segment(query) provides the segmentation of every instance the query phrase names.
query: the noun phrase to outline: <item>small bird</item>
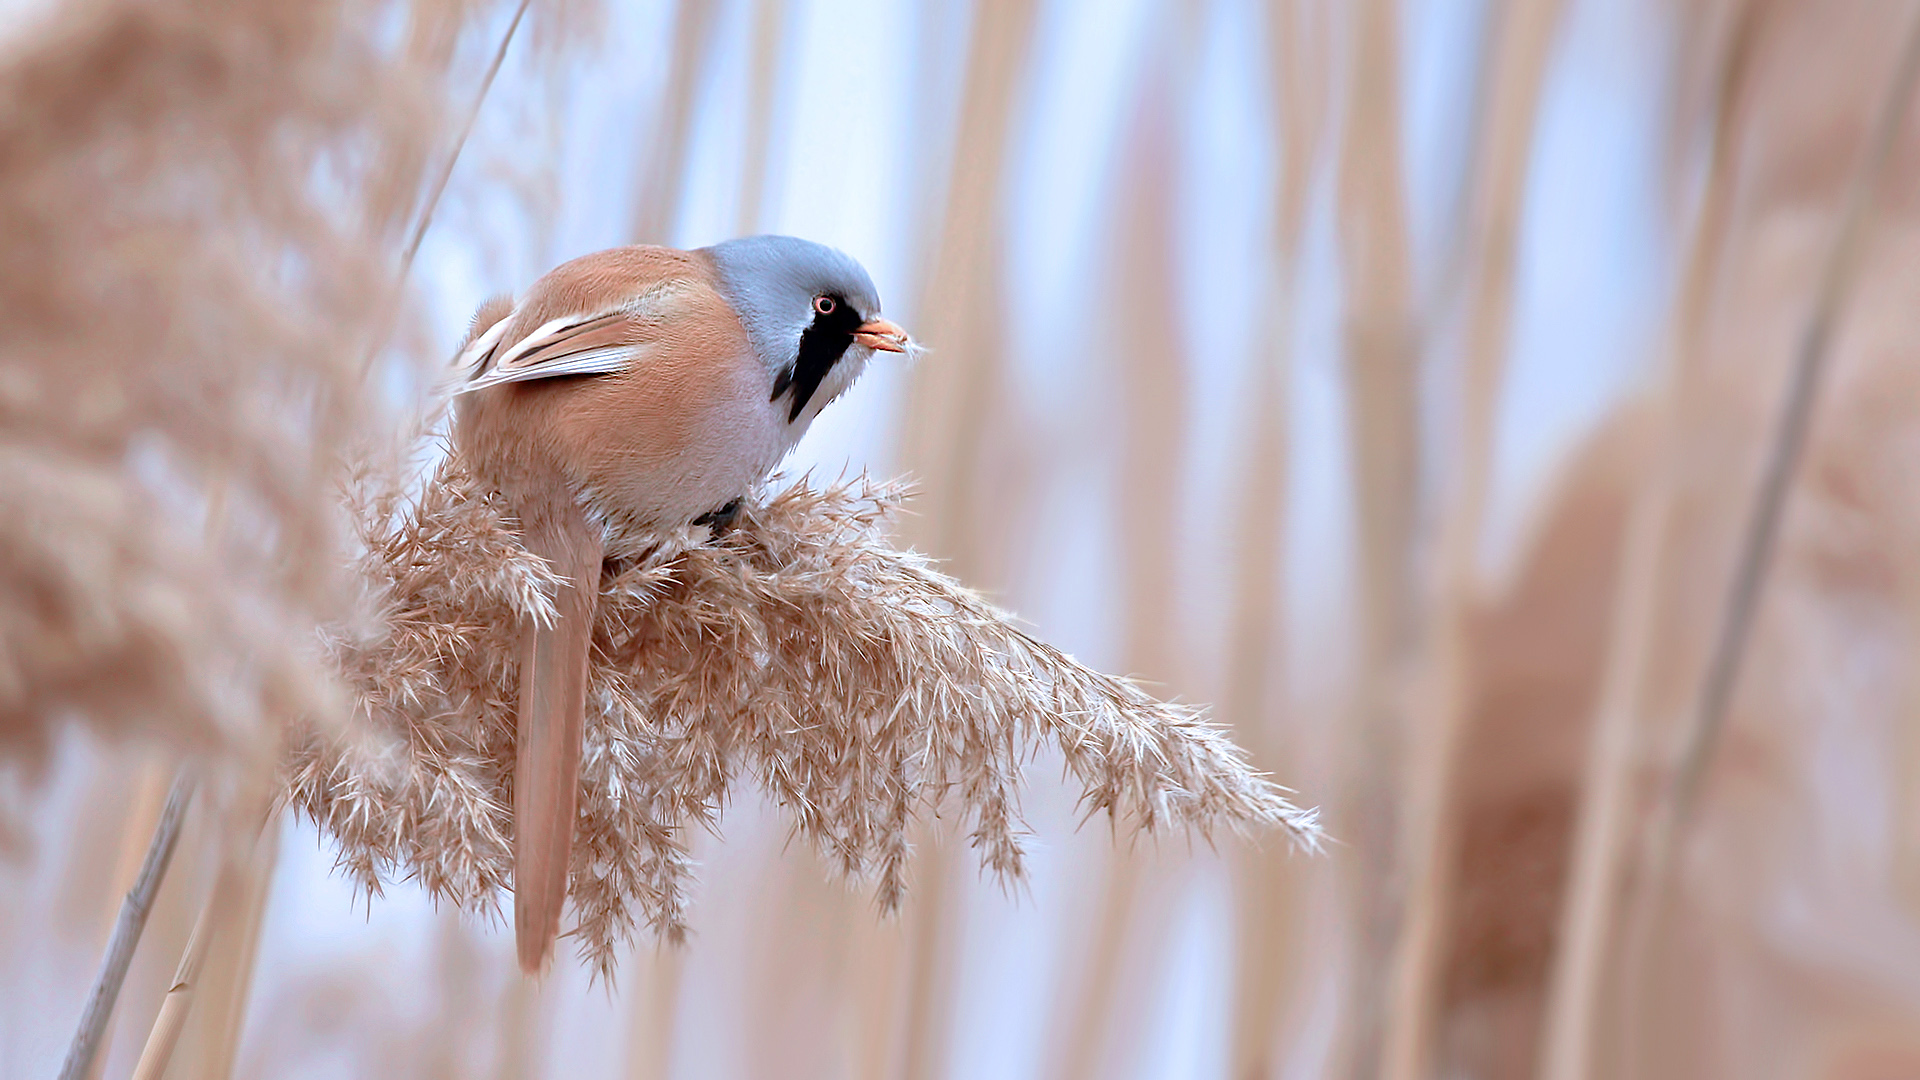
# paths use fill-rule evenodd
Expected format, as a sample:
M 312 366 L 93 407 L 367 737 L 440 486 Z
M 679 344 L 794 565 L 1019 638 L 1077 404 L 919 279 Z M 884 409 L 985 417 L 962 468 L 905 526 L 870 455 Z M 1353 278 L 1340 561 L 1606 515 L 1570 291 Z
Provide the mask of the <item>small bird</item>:
M 565 897 L 574 829 L 590 644 L 604 554 L 622 538 L 695 523 L 723 531 L 746 496 L 795 445 L 825 405 L 849 388 L 876 351 L 903 353 L 913 347 L 905 330 L 881 317 L 876 287 L 858 262 L 834 249 L 790 236 L 754 236 L 691 251 L 651 246 L 620 247 L 574 259 L 543 276 L 517 304 L 498 297 L 478 309 L 458 362 L 468 375 L 456 403 L 453 448 L 481 483 L 500 493 L 518 520 L 523 544 L 568 582 L 555 599 L 555 622 L 525 627 L 514 774 L 514 918 L 519 964 L 529 974 L 543 971 L 550 957 Z

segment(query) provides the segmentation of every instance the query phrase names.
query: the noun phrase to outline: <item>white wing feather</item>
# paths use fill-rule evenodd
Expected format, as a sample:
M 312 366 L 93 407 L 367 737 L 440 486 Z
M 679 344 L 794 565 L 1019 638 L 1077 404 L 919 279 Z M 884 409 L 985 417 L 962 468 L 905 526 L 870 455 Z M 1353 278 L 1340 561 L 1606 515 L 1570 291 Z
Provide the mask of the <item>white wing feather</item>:
M 501 384 L 575 375 L 610 374 L 629 370 L 637 359 L 651 349 L 643 345 L 621 345 L 591 349 L 550 362 L 518 368 L 502 368 L 498 366 L 474 378 L 456 390 L 456 395 L 473 392 Z
M 548 321 L 495 356 L 518 309 L 503 318 L 462 351 L 457 363 L 470 371 L 469 380 L 455 392 L 465 394 L 501 384 L 558 377 L 616 373 L 628 370 L 652 350 L 649 342 L 597 345 L 574 353 L 518 365 L 516 361 L 576 334 L 599 329 L 590 325 L 610 319 L 651 320 L 662 318 L 688 289 L 681 282 L 662 283 L 609 309 L 565 316 Z

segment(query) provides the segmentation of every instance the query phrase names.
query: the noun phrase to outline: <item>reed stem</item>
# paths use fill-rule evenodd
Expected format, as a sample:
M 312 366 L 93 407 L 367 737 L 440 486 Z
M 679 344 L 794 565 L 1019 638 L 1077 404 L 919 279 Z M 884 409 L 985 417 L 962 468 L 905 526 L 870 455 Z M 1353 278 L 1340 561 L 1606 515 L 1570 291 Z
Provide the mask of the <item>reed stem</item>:
M 135 951 L 158 892 L 174 854 L 195 787 L 195 780 L 185 768 L 176 776 L 139 873 L 124 900 L 97 977 L 85 1004 L 75 1035 L 59 1075 L 60 1080 L 80 1080 L 89 1075 Z
M 162 1080 L 192 1008 L 200 980 L 200 973 L 215 933 L 215 923 L 232 891 L 227 881 L 231 873 L 222 873 L 221 877 L 199 913 L 171 983 L 163 999 L 152 1029 L 132 1076 L 134 1080 Z
M 1492 474 L 1494 438 L 1508 355 L 1528 173 L 1546 64 L 1560 24 L 1560 0 L 1516 0 L 1494 10 L 1494 80 L 1487 100 L 1480 191 L 1471 221 L 1475 271 L 1464 361 L 1464 382 L 1455 452 L 1456 490 L 1446 510 L 1439 539 L 1440 589 L 1425 647 L 1420 689 L 1411 708 L 1409 791 L 1400 821 L 1402 870 L 1409 889 L 1394 952 L 1381 1074 L 1394 1080 L 1415 1080 L 1429 1072 L 1449 939 L 1462 794 L 1456 786 L 1460 750 L 1468 731 L 1472 673 L 1480 666 L 1474 650 L 1473 619 L 1480 606 L 1479 555 Z
M 532 0 L 521 0 L 499 43 L 463 122 L 460 131 L 429 192 L 403 254 L 398 276 L 402 282 L 407 277 L 442 196 L 457 165 L 518 29 Z
M 1375 1080 L 1384 1025 L 1385 975 L 1404 897 L 1393 866 L 1399 797 L 1395 775 L 1405 767 L 1403 684 L 1411 651 L 1419 438 L 1418 367 L 1422 341 L 1413 308 L 1411 257 L 1402 161 L 1399 75 L 1400 5 L 1383 0 L 1349 4 L 1347 113 L 1339 167 L 1342 275 L 1347 297 L 1345 356 L 1346 434 L 1357 548 L 1358 656 L 1340 780 L 1343 811 L 1339 831 L 1353 850 L 1348 883 L 1354 909 L 1354 974 L 1347 989 L 1343 1073 L 1357 1080 Z
M 162 1080 L 205 983 L 202 974 L 215 939 L 232 926 L 250 892 L 256 908 L 265 901 L 265 882 L 254 883 L 261 872 L 259 834 L 271 820 L 265 809 L 259 810 L 255 829 L 243 838 L 234 838 L 222 856 L 214 883 L 198 915 L 133 1074 L 133 1080 Z M 199 1062 L 201 1070 L 214 1071 L 213 1062 Z M 228 1034 L 237 1036 L 239 1022 L 236 1017 Z M 214 988 L 217 995 L 220 980 L 214 979 Z M 216 997 L 214 1005 L 224 1004 Z
M 1735 107 L 1744 96 L 1761 2 L 1748 2 L 1737 8 L 1714 88 L 1709 149 L 1699 206 L 1670 323 L 1670 340 L 1652 400 L 1655 437 L 1661 440 L 1649 475 L 1634 495 L 1620 551 L 1607 648 L 1582 778 L 1569 876 L 1563 894 L 1560 930 L 1549 979 L 1539 1072 L 1543 1080 L 1586 1080 L 1594 1074 L 1609 950 L 1615 927 L 1622 860 L 1630 827 L 1630 797 L 1639 717 L 1658 634 L 1660 585 L 1666 574 L 1679 442 L 1690 370 L 1696 367 L 1728 221 Z
M 1644 983 L 1658 917 L 1672 888 L 1672 869 L 1679 843 L 1691 823 L 1704 777 L 1718 747 L 1777 546 L 1782 513 L 1803 452 L 1836 327 L 1857 276 L 1874 198 L 1897 135 L 1902 130 L 1920 72 L 1920 16 L 1912 17 L 1897 65 L 1858 169 L 1853 175 L 1832 240 L 1822 264 L 1814 301 L 1796 348 L 1790 377 L 1769 445 L 1756 497 L 1746 524 L 1707 666 L 1685 730 L 1683 748 L 1665 795 L 1650 824 L 1640 884 L 1626 936 L 1624 992 L 1629 995 Z M 1638 1046 L 1639 1010 L 1631 1008 L 1623 1018 L 1629 1056 Z

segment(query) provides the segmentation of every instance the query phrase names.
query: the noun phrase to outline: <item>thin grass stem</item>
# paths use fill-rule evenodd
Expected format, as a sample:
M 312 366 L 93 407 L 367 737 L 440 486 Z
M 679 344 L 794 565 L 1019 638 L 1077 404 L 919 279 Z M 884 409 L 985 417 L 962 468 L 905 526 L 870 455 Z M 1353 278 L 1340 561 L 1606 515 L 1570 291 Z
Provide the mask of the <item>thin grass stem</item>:
M 1728 222 L 1735 109 L 1744 96 L 1762 2 L 1740 3 L 1722 57 L 1711 109 L 1711 138 L 1699 206 L 1671 322 L 1670 341 L 1652 401 L 1656 437 L 1664 442 L 1653 458 L 1652 473 L 1634 495 L 1621 548 L 1607 649 L 1580 791 L 1570 872 L 1563 896 L 1559 944 L 1552 962 L 1541 1045 L 1542 1080 L 1585 1080 L 1594 1074 L 1609 943 L 1613 936 L 1620 882 L 1620 866 L 1628 837 L 1635 743 L 1660 618 L 1659 587 L 1665 576 L 1686 375 L 1697 362 Z
M 499 43 L 464 119 L 460 131 L 434 180 L 423 203 L 402 255 L 389 297 L 379 322 L 375 324 L 375 335 L 361 364 L 361 380 L 364 381 L 391 334 L 400 305 L 402 289 L 410 274 L 418 252 L 433 221 L 434 215 L 460 159 L 519 27 L 532 1 L 521 0 Z
M 1399 1080 L 1416 1080 L 1430 1069 L 1453 904 L 1455 856 L 1462 812 L 1456 782 L 1459 755 L 1471 721 L 1467 713 L 1476 663 L 1472 622 L 1480 606 L 1479 554 L 1492 475 L 1494 437 L 1508 356 L 1527 183 L 1546 65 L 1561 22 L 1562 4 L 1555 0 L 1523 0 L 1495 10 L 1492 78 L 1472 221 L 1475 277 L 1467 330 L 1464 382 L 1455 454 L 1456 490 L 1446 509 L 1439 539 L 1440 589 L 1425 645 L 1420 689 L 1410 710 L 1410 785 L 1401 817 L 1401 859 L 1408 892 L 1394 954 L 1383 1053 L 1382 1075 Z
M 423 240 L 432 223 L 439 202 L 455 170 L 531 1 L 521 0 L 499 43 L 464 119 L 458 135 L 431 187 L 402 256 L 397 279 L 403 283 L 409 274 Z
M 1419 439 L 1418 378 L 1421 339 L 1413 308 L 1411 253 L 1401 152 L 1399 5 L 1383 0 L 1348 5 L 1347 112 L 1339 166 L 1342 275 L 1348 298 L 1344 367 L 1347 413 L 1345 423 L 1356 538 L 1358 654 L 1340 781 L 1345 808 L 1340 830 L 1354 851 L 1348 884 L 1355 912 L 1354 976 L 1347 987 L 1343 1074 L 1372 1080 L 1378 1070 L 1386 971 L 1403 901 L 1393 866 L 1399 794 L 1395 776 L 1405 765 L 1403 684 L 1411 651 Z
M 226 879 L 232 875 L 222 873 L 220 880 L 199 913 L 133 1074 L 133 1080 L 162 1080 L 191 1010 L 200 981 L 200 972 L 215 934 L 216 923 L 231 892 Z
M 73 1040 L 59 1075 L 60 1080 L 81 1080 L 89 1074 L 157 894 L 174 854 L 197 782 L 185 768 L 176 776 L 139 873 L 122 905 L 98 975 L 84 1007 Z
M 262 810 L 255 831 L 239 841 L 241 849 L 228 848 L 222 856 L 214 883 L 197 917 L 135 1069 L 132 1080 L 162 1080 L 203 986 L 202 972 L 215 939 L 232 926 L 249 889 L 259 851 L 258 832 L 265 827 L 270 817 Z
M 633 240 L 638 243 L 669 243 L 681 207 L 696 98 L 716 52 L 711 29 L 722 5 L 706 0 L 680 0 L 675 11 L 670 68 L 658 128 L 654 131 L 646 167 L 634 204 Z
M 1860 163 L 1852 177 L 1840 217 L 1819 274 L 1816 294 L 1796 348 L 1789 380 L 1769 444 L 1757 493 L 1742 535 L 1735 566 L 1698 694 L 1685 728 L 1683 748 L 1664 796 L 1650 822 L 1638 892 L 1626 932 L 1623 993 L 1630 996 L 1644 983 L 1658 917 L 1671 890 L 1674 858 L 1696 810 L 1704 777 L 1718 747 L 1777 546 L 1782 513 L 1803 453 L 1835 330 L 1857 278 L 1875 195 L 1898 134 L 1903 128 L 1920 71 L 1920 15 L 1912 16 L 1900 57 Z M 1629 1009 L 1623 1018 L 1628 1071 L 1638 1066 L 1639 1010 Z

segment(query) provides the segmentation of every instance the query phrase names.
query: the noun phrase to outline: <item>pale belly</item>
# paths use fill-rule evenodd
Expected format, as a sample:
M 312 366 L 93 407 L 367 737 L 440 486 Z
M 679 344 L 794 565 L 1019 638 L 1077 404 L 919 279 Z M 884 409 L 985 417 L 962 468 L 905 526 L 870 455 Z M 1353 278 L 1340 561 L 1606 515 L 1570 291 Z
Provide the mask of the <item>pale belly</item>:
M 808 425 L 807 418 L 789 425 L 782 407 L 771 401 L 758 381 L 743 381 L 729 392 L 670 417 L 628 414 L 623 425 L 625 438 L 616 438 L 598 455 L 582 495 L 592 512 L 616 530 L 670 528 L 688 523 L 752 492 L 786 456 Z

